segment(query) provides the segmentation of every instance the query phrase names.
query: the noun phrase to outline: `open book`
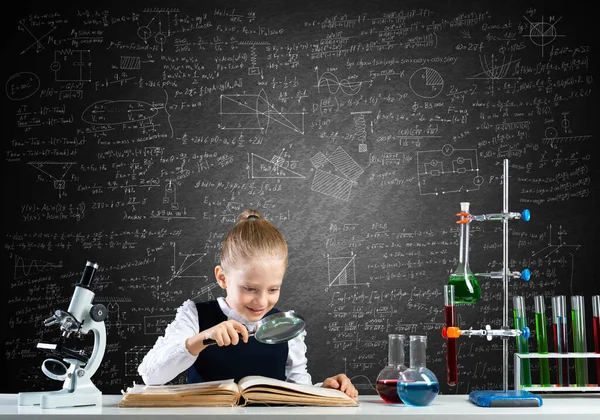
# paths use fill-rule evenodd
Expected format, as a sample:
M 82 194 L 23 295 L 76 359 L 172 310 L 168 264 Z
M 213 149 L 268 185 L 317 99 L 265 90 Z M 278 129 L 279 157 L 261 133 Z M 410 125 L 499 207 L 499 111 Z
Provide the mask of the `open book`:
M 261 376 L 248 376 L 235 383 L 233 379 L 209 382 L 180 385 L 149 386 L 136 384 L 123 392 L 123 397 L 119 403 L 119 407 L 175 407 L 198 406 L 242 406 L 255 403 L 278 405 L 325 406 L 358 406 L 358 402 L 341 391 L 334 389 L 305 385 L 301 385 Z

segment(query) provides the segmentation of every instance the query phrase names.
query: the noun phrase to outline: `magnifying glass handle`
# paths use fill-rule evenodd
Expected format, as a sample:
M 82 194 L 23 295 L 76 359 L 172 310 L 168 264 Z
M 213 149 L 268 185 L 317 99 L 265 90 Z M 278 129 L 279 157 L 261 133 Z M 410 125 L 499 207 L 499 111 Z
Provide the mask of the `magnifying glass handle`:
M 209 345 L 216 344 L 216 341 L 213 339 L 207 339 L 203 340 L 203 342 L 204 345 Z M 250 337 L 254 336 L 254 332 L 250 333 L 247 335 Z M 239 334 L 240 339 L 243 337 L 241 336 L 243 335 Z

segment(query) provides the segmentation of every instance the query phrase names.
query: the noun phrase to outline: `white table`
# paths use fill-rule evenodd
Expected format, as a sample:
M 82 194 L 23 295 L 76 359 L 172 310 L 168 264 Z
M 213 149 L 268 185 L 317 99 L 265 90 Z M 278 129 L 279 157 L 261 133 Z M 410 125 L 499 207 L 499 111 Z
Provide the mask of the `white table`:
M 225 420 L 238 420 L 243 416 L 244 420 L 249 418 L 263 420 L 267 417 L 288 420 L 306 420 L 310 418 L 350 420 L 374 419 L 378 417 L 425 420 L 430 419 L 454 419 L 466 420 L 483 418 L 487 420 L 501 420 L 534 419 L 546 420 L 557 419 L 600 420 L 600 399 L 599 395 L 575 396 L 553 396 L 543 397 L 543 406 L 532 408 L 499 408 L 479 407 L 468 401 L 468 395 L 439 395 L 429 407 L 409 407 L 402 405 L 390 405 L 383 402 L 376 395 L 360 396 L 360 407 L 266 407 L 262 406 L 246 407 L 172 408 L 118 408 L 121 395 L 103 395 L 103 406 L 74 407 L 55 409 L 42 409 L 38 406 L 17 406 L 17 394 L 0 394 L 0 416 L 2 420 L 10 418 L 21 419 L 67 420 L 85 417 L 100 419 L 108 418 L 113 419 L 139 420 L 165 419 L 178 420 L 186 418 L 198 420 L 208 419 Z

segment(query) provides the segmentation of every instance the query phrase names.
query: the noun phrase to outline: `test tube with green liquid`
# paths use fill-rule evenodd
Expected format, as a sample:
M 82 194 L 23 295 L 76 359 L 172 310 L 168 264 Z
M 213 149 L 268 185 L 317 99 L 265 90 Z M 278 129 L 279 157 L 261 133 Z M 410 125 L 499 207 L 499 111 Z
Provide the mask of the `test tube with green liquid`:
M 585 318 L 584 297 L 580 295 L 571 296 L 572 312 L 571 310 L 573 331 L 573 349 L 575 353 L 584 353 L 587 351 Z M 576 382 L 577 386 L 584 387 L 588 385 L 588 369 L 587 360 L 584 358 L 575 358 L 575 368 Z
M 534 296 L 535 313 L 536 333 L 538 353 L 543 354 L 548 354 L 548 341 L 546 324 L 545 305 L 544 298 L 542 295 Z M 551 385 L 550 381 L 549 360 L 548 358 L 540 358 L 539 361 L 540 383 L 543 387 Z
M 523 296 L 513 296 L 513 311 L 515 328 L 522 331 L 527 325 L 525 305 Z M 531 386 L 532 384 L 531 378 L 530 359 L 528 358 L 521 358 L 521 370 L 522 374 L 521 383 L 522 386 Z M 528 344 L 528 340 L 521 335 L 516 337 L 517 350 L 519 354 L 529 354 Z
M 566 312 L 566 297 L 563 295 L 559 295 L 552 297 L 552 320 L 555 352 L 564 354 L 568 353 L 567 321 Z M 564 387 L 569 387 L 569 367 L 568 358 L 564 357 L 565 358 L 557 358 L 557 385 Z

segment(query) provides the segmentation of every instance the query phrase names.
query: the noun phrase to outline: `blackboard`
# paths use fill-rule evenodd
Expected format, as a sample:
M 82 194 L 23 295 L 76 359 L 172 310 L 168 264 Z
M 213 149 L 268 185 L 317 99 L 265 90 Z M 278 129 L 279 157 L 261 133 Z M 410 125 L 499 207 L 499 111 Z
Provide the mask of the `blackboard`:
M 509 161 L 509 206 L 512 213 L 530 209 L 532 220 L 509 222 L 509 270 L 531 269 L 532 281 L 510 281 L 510 296 L 523 295 L 531 315 L 534 294 L 558 295 L 585 295 L 591 347 L 591 296 L 600 293 L 593 259 L 597 258 L 598 208 L 594 195 L 598 158 L 594 150 L 598 110 L 595 90 L 593 16 L 576 2 L 496 1 L 449 2 L 443 1 L 178 1 L 165 2 L 18 3 L 15 13 L 4 15 L 4 133 L 2 333 L 4 345 L 2 392 L 58 389 L 61 385 L 46 378 L 39 367 L 46 356 L 35 349 L 37 342 L 58 342 L 60 330 L 42 324 L 57 309 L 66 310 L 87 259 L 100 264 L 94 283 L 95 301 L 108 307 L 106 355 L 93 381 L 105 393 L 116 393 L 137 380 L 136 366 L 187 298 L 212 299 L 222 295 L 212 275 L 224 234 L 242 210 L 254 207 L 279 228 L 289 241 L 290 257 L 279 309 L 295 309 L 306 316 L 309 369 L 315 382 L 340 371 L 349 374 L 362 394 L 374 394 L 374 381 L 387 360 L 388 333 L 428 334 L 428 367 L 439 377 L 442 393 L 466 393 L 475 389 L 502 388 L 502 341 L 475 338 L 459 340 L 459 386 L 446 386 L 442 289 L 457 264 L 459 202 L 470 201 L 473 215 L 502 212 L 503 161 Z M 474 273 L 502 269 L 502 225 L 498 222 L 472 223 L 469 260 Z M 481 280 L 482 297 L 479 304 L 458 309 L 462 328 L 501 327 L 502 287 L 498 280 Z M 64 343 L 88 351 L 92 341 L 88 337 Z

